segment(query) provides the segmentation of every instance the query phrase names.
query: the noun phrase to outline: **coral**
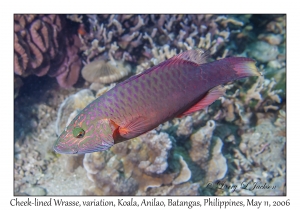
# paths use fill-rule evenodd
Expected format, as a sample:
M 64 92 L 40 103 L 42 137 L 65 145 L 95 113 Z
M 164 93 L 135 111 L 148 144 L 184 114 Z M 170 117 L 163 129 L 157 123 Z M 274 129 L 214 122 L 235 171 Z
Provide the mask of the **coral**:
M 285 34 L 286 32 L 286 16 L 280 16 L 275 18 L 273 19 L 275 20 L 270 21 L 266 26 L 266 30 L 273 33 L 278 34 Z
M 56 76 L 57 81 L 61 87 L 63 87 L 68 88 L 72 86 L 77 82 L 81 68 L 81 61 L 77 54 L 78 52 L 78 48 L 74 46 L 68 46 L 66 56 L 63 62 L 58 69 L 56 73 L 51 73 L 51 76 L 57 75 Z
M 98 90 L 96 94 L 96 98 L 97 98 L 105 93 L 111 89 L 117 84 L 115 83 L 113 83 L 108 86 L 102 88 Z
M 149 189 L 146 194 L 149 195 L 174 195 L 172 196 L 176 195 L 180 196 L 185 195 L 185 196 L 190 195 L 199 195 L 198 190 L 200 186 L 198 183 L 193 183 L 188 182 L 180 184 L 177 185 L 165 186 L 154 188 Z
M 277 45 L 281 44 L 281 43 L 283 40 L 282 36 L 278 34 L 260 34 L 258 37 L 259 40 L 262 40 L 267 42 L 272 45 Z
M 281 99 L 279 95 L 278 94 L 283 90 L 273 90 L 277 82 L 273 79 L 269 80 L 262 77 L 259 77 L 256 82 L 247 92 L 245 95 L 245 104 L 250 104 L 251 100 L 255 99 L 257 102 L 256 106 L 255 104 L 255 109 L 259 109 L 262 106 L 265 111 L 266 112 L 270 107 L 271 103 L 280 103 Z M 272 107 L 273 111 L 275 106 Z M 275 110 L 277 109 L 276 107 Z
M 223 17 L 225 16 L 221 16 L 215 21 L 219 21 L 223 26 L 226 26 L 230 23 L 237 26 L 243 26 L 244 24 L 243 22 L 231 17 L 229 18 Z
M 169 195 L 198 195 L 198 190 L 200 186 L 198 183 L 182 183 L 184 184 L 177 185 L 167 194 Z
M 231 180 L 232 183 L 244 181 L 252 186 L 255 181 L 259 184 L 265 183 L 271 186 L 277 186 L 272 190 L 268 189 L 262 190 L 257 188 L 250 191 L 254 195 L 285 195 L 285 181 L 286 159 L 285 154 L 286 140 L 286 136 L 277 135 L 277 129 L 271 121 L 274 121 L 266 117 L 265 114 L 258 113 L 258 123 L 254 130 L 254 131 L 242 134 L 242 141 L 240 142 L 239 149 L 234 149 L 235 155 L 234 162 L 238 170 L 234 172 L 239 176 L 235 176 L 236 178 Z
M 84 79 L 89 82 L 94 83 L 110 84 L 111 83 L 117 81 L 122 78 L 126 76 L 130 73 L 131 68 L 127 65 L 124 65 L 123 62 L 117 61 L 111 61 L 107 62 L 103 60 L 94 60 L 94 61 L 88 64 L 83 68 L 81 72 Z
M 14 190 L 16 195 L 181 195 L 248 195 L 286 195 L 286 120 L 285 93 L 286 55 L 285 15 L 274 16 L 238 15 L 155 15 L 33 15 L 15 16 L 15 71 L 22 75 L 15 74 L 15 92 L 23 82 L 23 87 L 15 101 L 15 143 Z M 199 47 L 210 50 L 212 55 L 209 61 L 231 56 L 247 56 L 256 59 L 258 67 L 265 77 L 251 78 L 225 85 L 227 91 L 221 98 L 206 109 L 180 119 L 176 118 L 159 126 L 154 130 L 137 138 L 114 145 L 110 150 L 82 155 L 62 155 L 54 153 L 52 149 L 56 136 L 79 111 L 91 101 L 100 96 L 115 85 L 112 81 L 94 83 L 95 74 L 87 72 L 83 87 L 70 89 L 52 88 L 51 93 L 41 89 L 30 95 L 23 95 L 32 77 L 21 78 L 31 74 L 52 76 L 56 78 L 61 86 L 70 86 L 76 81 L 82 62 L 86 68 L 100 60 L 113 66 L 130 64 L 132 69 L 130 74 L 137 74 L 183 51 Z M 206 188 L 208 182 L 219 182 L 231 185 L 239 183 L 264 183 L 277 187 L 273 189 L 246 190 L 238 188 L 234 191 L 226 189 L 210 189 Z M 75 26 L 71 29 L 79 34 L 74 36 L 66 32 L 64 25 L 71 22 Z M 55 26 L 59 19 L 61 27 L 53 35 Z M 255 26 L 262 19 L 260 27 Z M 54 62 L 51 52 L 56 56 Z M 60 107 L 61 102 L 69 96 Z M 87 87 L 91 90 L 81 90 Z M 51 17 L 51 21 L 44 22 Z
M 42 196 L 46 195 L 46 190 L 43 188 L 36 186 L 32 186 L 30 189 L 30 187 L 26 189 L 25 188 L 25 193 L 26 195 L 37 196 Z
M 262 116 L 258 122 L 260 124 L 256 128 L 255 133 L 243 134 L 241 144 L 244 144 L 246 149 L 244 151 L 248 159 L 252 159 L 256 164 L 261 164 L 265 167 L 270 171 L 277 171 L 279 167 L 281 170 L 285 170 L 285 160 L 282 159 L 280 154 L 284 154 L 282 152 L 285 146 L 285 137 L 281 136 L 273 136 L 277 132 L 272 132 L 276 128 L 270 121 Z
M 262 41 L 258 41 L 253 43 L 249 46 L 249 56 L 252 57 L 257 60 L 264 63 L 273 60 L 275 60 L 279 53 L 278 51 L 278 47 L 274 45 L 271 45 L 266 42 Z
M 215 123 L 213 120 L 209 120 L 204 127 L 201 128 L 190 137 L 192 145 L 191 144 L 191 149 L 189 152 L 191 159 L 203 168 L 205 168 L 207 163 L 205 162 L 208 160 L 209 156 L 209 151 L 211 140 L 215 127 Z
M 124 170 L 122 166 L 122 162 L 110 153 L 110 151 L 101 153 L 86 154 L 84 160 L 84 167 L 87 171 L 89 175 L 88 176 L 95 184 L 98 189 L 97 195 L 132 195 L 136 190 L 138 186 L 134 178 L 130 177 L 126 177 L 122 175 L 122 171 Z
M 283 136 L 285 137 L 286 135 L 286 112 L 282 109 L 280 110 L 279 110 L 277 119 L 276 120 L 274 123 L 274 124 L 277 128 L 278 132 L 277 133 L 278 135 Z
M 195 47 L 207 49 L 211 48 L 212 55 L 218 52 L 230 38 L 230 24 L 242 27 L 243 23 L 239 20 L 225 16 L 220 17 L 216 15 L 87 15 L 88 21 L 90 26 L 88 30 L 90 32 L 80 37 L 83 46 L 81 49 L 86 57 L 87 63 L 102 56 L 117 60 L 126 60 L 138 64 L 137 73 L 141 72 L 145 69 L 150 67 L 169 58 L 183 50 L 191 49 Z M 80 21 L 76 15 L 70 18 L 77 22 Z M 222 57 L 227 56 L 228 50 L 224 50 Z
M 253 116 L 253 111 L 268 112 L 272 110 L 277 110 L 281 108 L 278 106 L 282 100 L 279 94 L 282 93 L 282 90 L 274 90 L 277 84 L 275 80 L 273 79 L 270 80 L 263 77 L 258 77 L 255 83 L 244 91 L 244 87 L 235 86 L 235 90 L 233 93 L 234 87 L 233 85 L 226 85 L 225 88 L 231 94 L 226 94 L 221 97 L 222 108 L 214 112 L 214 116 L 213 119 L 219 121 L 223 119 L 228 122 L 232 122 L 237 125 L 241 128 L 249 128 L 250 123 Z
M 253 161 L 250 158 L 250 160 L 245 157 L 238 149 L 233 149 L 234 153 L 234 157 L 235 157 L 234 163 L 235 163 L 239 171 L 243 170 L 245 171 L 249 171 L 251 167 L 251 165 Z M 245 144 L 243 143 L 242 142 L 239 146 L 241 150 L 245 152 L 246 153 L 247 148 Z
M 214 117 L 215 120 L 220 120 L 224 118 L 227 122 L 233 122 L 241 126 L 246 126 L 250 123 L 250 119 L 252 115 L 252 112 L 248 111 L 247 112 L 245 111 L 244 102 L 241 101 L 240 91 L 241 90 L 237 89 L 236 90 L 232 95 L 229 95 L 225 94 L 222 98 L 221 96 L 222 109 L 220 109 Z M 228 85 L 225 87 L 228 91 L 229 90 L 233 87 L 232 85 Z
M 180 122 L 176 131 L 176 135 L 180 138 L 185 137 L 185 138 L 190 136 L 192 134 L 193 130 L 193 120 L 191 116 L 186 116 L 188 117 L 183 118 Z
M 187 181 L 191 178 L 191 172 L 189 168 L 188 167 L 187 163 L 183 160 L 182 156 L 179 157 L 181 166 L 182 167 L 179 175 L 174 179 L 172 183 L 176 185 L 183 183 Z
M 82 22 L 82 20 L 83 16 L 81 15 L 80 17 L 78 14 L 74 14 L 72 15 L 67 15 L 67 18 L 75 22 L 83 23 Z
M 221 179 L 225 176 L 228 167 L 227 166 L 226 160 L 222 153 L 222 148 L 223 144 L 220 138 L 216 138 L 216 143 L 213 148 L 211 160 L 209 162 L 206 171 L 207 169 L 206 176 L 206 182 L 214 182 Z
M 78 78 L 79 71 L 81 67 L 81 62 L 77 54 L 79 49 L 80 42 L 74 42 L 74 37 L 63 37 L 66 33 L 64 17 L 60 15 L 14 15 L 14 72 L 18 75 L 25 77 L 31 74 L 34 74 L 38 76 L 43 76 L 47 74 L 51 76 L 55 76 L 62 87 L 69 87 L 75 84 Z
M 166 133 L 157 134 L 154 130 L 143 135 L 139 138 L 115 145 L 108 151 L 89 154 L 86 154 L 84 160 L 84 166 L 90 178 L 97 186 L 93 191 L 103 195 L 136 194 L 144 194 L 148 188 L 160 187 L 163 184 L 170 184 L 174 178 L 174 174 L 165 174 L 163 173 L 166 169 L 168 165 L 166 159 L 167 159 L 168 151 L 171 147 L 171 141 Z M 89 190 L 88 194 L 93 193 Z
M 147 155 L 149 156 L 148 160 L 144 161 L 140 159 L 138 160 L 141 161 L 139 165 L 140 168 L 144 169 L 145 172 L 149 174 L 154 173 L 159 174 L 165 171 L 167 167 L 167 159 L 168 151 L 171 147 L 171 142 L 168 136 L 168 134 L 164 133 L 157 134 L 155 131 L 151 131 L 141 136 L 141 139 L 150 150 Z M 135 157 L 131 160 L 135 160 L 136 157 Z

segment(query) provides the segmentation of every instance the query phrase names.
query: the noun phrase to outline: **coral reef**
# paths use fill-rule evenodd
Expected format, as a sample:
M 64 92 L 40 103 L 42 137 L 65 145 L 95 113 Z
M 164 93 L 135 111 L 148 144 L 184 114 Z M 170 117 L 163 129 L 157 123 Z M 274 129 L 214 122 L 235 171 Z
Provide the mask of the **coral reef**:
M 187 181 L 191 178 L 191 172 L 189 168 L 188 167 L 187 163 L 183 160 L 182 156 L 180 156 L 180 161 L 182 168 L 179 175 L 174 179 L 172 183 L 176 185 L 183 183 Z
M 15 65 L 14 85 L 15 95 L 15 139 L 14 191 L 16 195 L 286 195 L 286 42 L 285 15 L 166 15 L 107 15 L 78 15 L 15 15 L 15 43 L 14 47 Z M 257 66 L 264 76 L 256 78 L 247 78 L 224 86 L 226 93 L 206 109 L 185 117 L 173 119 L 159 126 L 154 130 L 134 139 L 117 144 L 106 151 L 82 155 L 61 155 L 53 152 L 52 147 L 56 137 L 73 117 L 90 102 L 112 88 L 118 80 L 136 74 L 185 50 L 199 47 L 210 50 L 212 55 L 209 61 L 231 56 L 247 56 L 257 60 Z M 254 183 L 271 185 L 271 189 L 243 189 L 238 187 L 234 190 L 220 187 L 217 183 L 224 183 L 229 186 L 247 183 L 249 187 L 253 187 Z M 66 21 L 75 25 L 76 32 L 64 33 Z M 58 87 L 56 80 L 61 87 L 70 87 L 81 77 L 86 81 L 70 90 Z M 40 76 L 47 75 L 57 79 L 43 77 L 33 80 L 26 76 L 32 74 Z M 211 188 L 207 187 L 209 183 L 216 184 Z M 81 71 L 81 62 L 84 67 Z
M 188 116 L 186 117 L 180 121 L 180 122 L 177 129 L 176 134 L 179 138 L 183 138 L 188 137 L 192 134 L 193 130 L 193 120 L 191 116 Z
M 255 59 L 261 62 L 266 62 L 270 61 L 275 60 L 279 53 L 278 50 L 277 46 L 271 45 L 266 42 L 262 41 L 258 41 L 253 43 L 252 43 L 249 50 L 249 55 Z
M 107 62 L 103 60 L 94 60 L 94 61 L 88 64 L 83 68 L 81 72 L 84 79 L 89 82 L 94 83 L 96 83 L 109 84 L 118 80 L 126 76 L 130 73 L 131 68 L 127 65 L 125 66 L 122 62 L 118 61 L 111 61 Z
M 64 17 L 60 15 L 14 15 L 14 70 L 15 74 L 25 77 L 31 74 L 36 75 L 40 77 L 48 74 L 49 76 L 56 77 L 59 84 L 63 87 L 69 87 L 73 85 L 77 82 L 79 71 L 81 68 L 81 61 L 78 55 L 80 44 L 79 39 L 76 43 L 77 36 L 69 37 L 64 37 L 66 31 Z
M 151 188 L 151 189 L 147 191 L 146 195 L 171 195 L 175 196 L 186 195 L 198 195 L 198 190 L 200 186 L 198 183 L 193 183 L 187 182 L 182 184 L 167 186 L 159 187 L 155 188 Z
M 267 183 L 272 186 L 276 186 L 276 189 L 263 191 L 257 188 L 251 191 L 256 195 L 285 195 L 285 184 L 286 158 L 284 153 L 286 145 L 286 137 L 284 136 L 277 135 L 276 128 L 272 122 L 262 114 L 258 114 L 259 120 L 254 132 L 243 134 L 241 142 L 238 149 L 235 150 L 235 157 L 234 161 L 238 170 L 234 173 L 240 174 L 239 179 L 247 182 L 252 181 L 260 183 Z
M 203 127 L 196 132 L 191 136 L 191 143 L 192 141 L 191 149 L 189 153 L 190 156 L 192 160 L 198 164 L 203 168 L 204 168 L 209 157 L 209 150 L 214 129 L 215 129 L 215 121 L 211 120 L 207 122 L 206 126 Z
M 222 142 L 220 138 L 218 138 L 217 137 L 216 142 L 211 155 L 212 156 L 207 166 L 206 181 L 207 182 L 214 182 L 223 178 L 224 178 L 225 175 L 227 171 L 227 166 L 226 159 L 223 155 L 221 150 L 222 150 L 223 143 Z
M 211 54 L 215 54 L 229 39 L 231 25 L 243 26 L 242 22 L 231 17 L 212 15 L 88 15 L 89 28 L 86 30 L 90 32 L 80 36 L 83 45 L 82 49 L 86 58 L 87 63 L 103 55 L 107 57 L 111 60 L 125 60 L 138 64 L 137 72 L 139 72 L 169 58 L 183 50 L 191 49 L 195 47 L 207 49 L 211 48 Z M 77 22 L 83 22 L 76 15 L 69 18 Z M 220 57 L 225 57 L 229 50 L 225 50 Z
M 168 165 L 166 160 L 168 155 L 168 151 L 171 147 L 171 141 L 167 133 L 161 133 L 157 135 L 156 131 L 151 131 L 136 139 L 115 145 L 110 151 L 100 152 L 85 155 L 84 162 L 84 167 L 87 171 L 89 177 L 97 185 L 96 189 L 92 189 L 99 194 L 105 195 L 128 194 L 144 194 L 148 188 L 157 187 L 161 186 L 163 184 L 170 184 L 174 178 L 174 174 L 163 174 Z M 91 192 L 86 193 L 90 194 Z

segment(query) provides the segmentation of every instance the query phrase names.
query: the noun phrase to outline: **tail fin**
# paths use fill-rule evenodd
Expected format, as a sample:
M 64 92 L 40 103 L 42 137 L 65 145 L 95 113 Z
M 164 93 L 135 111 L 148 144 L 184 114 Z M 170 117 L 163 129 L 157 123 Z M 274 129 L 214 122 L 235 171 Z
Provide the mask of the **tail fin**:
M 234 71 L 235 71 L 239 78 L 242 78 L 250 76 L 262 76 L 262 73 L 258 72 L 258 71 L 255 65 L 255 61 L 253 59 L 242 57 L 232 57 L 223 59 L 230 63 Z

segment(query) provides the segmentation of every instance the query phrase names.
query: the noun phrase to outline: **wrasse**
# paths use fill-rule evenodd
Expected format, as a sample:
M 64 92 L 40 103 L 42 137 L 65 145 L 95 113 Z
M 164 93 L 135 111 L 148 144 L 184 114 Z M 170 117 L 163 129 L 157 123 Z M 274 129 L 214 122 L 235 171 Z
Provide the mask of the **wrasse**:
M 224 94 L 225 91 L 222 85 L 235 80 L 250 76 L 261 76 L 255 65 L 255 61 L 249 58 L 239 57 L 235 57 L 225 58 L 214 62 L 206 63 L 207 53 L 200 50 L 189 50 L 175 56 L 151 68 L 120 83 L 109 91 L 92 102 L 78 114 L 64 130 L 55 143 L 54 150 L 59 153 L 74 154 L 90 153 L 109 149 L 113 145 L 136 137 L 149 131 L 157 127 L 158 125 L 176 117 L 180 117 L 188 115 L 200 110 L 208 106 Z

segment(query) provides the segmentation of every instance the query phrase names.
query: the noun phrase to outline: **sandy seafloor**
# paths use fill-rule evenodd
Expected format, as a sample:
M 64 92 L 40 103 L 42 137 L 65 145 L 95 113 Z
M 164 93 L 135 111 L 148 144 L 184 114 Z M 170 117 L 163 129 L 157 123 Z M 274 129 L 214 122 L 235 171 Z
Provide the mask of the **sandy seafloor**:
M 156 129 L 135 139 L 117 145 L 106 151 L 83 155 L 67 155 L 54 153 L 52 147 L 59 133 L 71 117 L 109 87 L 109 83 L 94 87 L 80 75 L 78 82 L 71 88 L 61 88 L 55 79 L 47 76 L 39 77 L 32 75 L 22 78 L 22 84 L 14 101 L 14 195 L 286 195 L 286 57 L 285 15 L 251 17 L 247 15 L 223 16 L 238 22 L 228 21 L 227 25 L 221 20 L 217 20 L 217 27 L 226 27 L 228 38 L 220 31 L 209 41 L 213 44 L 214 39 L 221 41 L 217 37 L 224 37 L 222 46 L 217 48 L 211 60 L 220 59 L 226 51 L 230 53 L 226 56 L 245 56 L 255 59 L 259 71 L 265 74 L 261 77 L 247 78 L 228 84 L 226 94 L 206 109 L 183 118 L 177 118 L 161 125 Z M 147 59 L 130 63 L 132 71 L 126 78 L 162 60 L 161 54 L 152 53 L 151 57 L 158 60 L 149 63 Z M 200 33 L 180 39 L 185 45 L 180 49 L 185 50 L 194 43 L 190 39 L 200 42 L 197 36 L 205 37 L 204 42 L 208 43 L 208 37 Z M 162 38 L 155 40 L 155 48 L 162 50 L 168 41 Z M 167 28 L 169 19 L 164 19 Z M 81 58 L 85 63 L 88 56 Z M 142 34 L 143 27 L 137 29 Z M 170 44 L 170 49 L 177 49 Z

